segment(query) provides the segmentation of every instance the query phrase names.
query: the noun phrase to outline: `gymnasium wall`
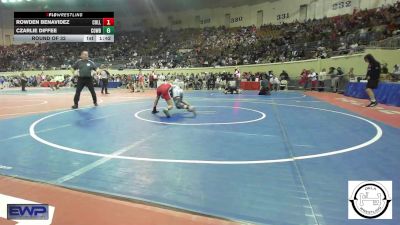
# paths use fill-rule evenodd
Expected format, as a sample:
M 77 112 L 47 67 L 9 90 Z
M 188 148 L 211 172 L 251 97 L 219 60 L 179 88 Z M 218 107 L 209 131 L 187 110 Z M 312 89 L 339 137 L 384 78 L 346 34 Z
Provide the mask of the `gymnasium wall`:
M 238 7 L 229 7 L 206 9 L 182 11 L 183 12 L 169 12 L 162 14 L 158 13 L 153 15 L 149 14 L 141 16 L 132 16 L 116 18 L 121 21 L 122 29 L 128 30 L 133 29 L 139 29 L 145 27 L 167 27 L 173 29 L 188 28 L 211 27 L 225 26 L 234 27 L 268 24 L 277 24 L 299 20 L 329 17 L 352 13 L 354 9 L 370 9 L 379 7 L 383 5 L 393 4 L 398 0 L 281 0 L 277 1 L 267 1 L 263 3 L 254 5 L 245 5 Z
M 13 33 L 13 11 L 3 8 L 2 7 L 0 3 L 0 46 L 6 46 L 11 45 L 12 41 Z
M 267 0 L 263 3 L 254 5 L 245 5 L 237 7 L 229 7 L 171 12 L 163 13 L 160 9 L 158 13 L 141 15 L 132 15 L 120 13 L 116 13 L 116 23 L 118 27 L 117 31 L 124 31 L 143 29 L 147 27 L 166 27 L 172 29 L 190 28 L 213 27 L 224 26 L 235 27 L 268 24 L 279 24 L 285 22 L 291 22 L 297 20 L 330 17 L 345 14 L 352 13 L 354 9 L 370 9 L 379 7 L 383 5 L 393 4 L 398 0 L 279 0 L 275 1 Z M 13 10 L 4 8 L 0 3 L 0 46 L 12 44 L 13 30 Z M 303 6 L 303 11 L 299 9 Z
M 366 73 L 367 64 L 364 62 L 363 58 L 365 54 L 370 53 L 376 57 L 381 63 L 387 63 L 390 72 L 395 64 L 400 64 L 400 50 L 369 49 L 363 54 L 358 54 L 347 56 L 343 56 L 326 59 L 319 59 L 282 63 L 263 64 L 251 65 L 243 65 L 239 67 L 242 72 L 265 72 L 271 70 L 276 74 L 280 74 L 282 70 L 286 70 L 292 78 L 297 78 L 302 70 L 303 69 L 313 69 L 318 72 L 325 68 L 327 69 L 332 66 L 335 67 L 342 67 L 346 73 L 352 66 L 356 75 L 364 76 Z M 209 67 L 205 68 L 197 68 L 181 69 L 157 70 L 158 74 L 164 73 L 165 74 L 171 73 L 186 74 L 194 73 L 195 74 L 207 72 L 224 72 L 224 71 L 233 73 L 235 66 L 214 68 Z M 43 72 L 49 75 L 60 75 L 71 74 L 71 72 L 67 70 L 51 70 Z M 110 70 L 110 74 L 133 74 L 138 72 L 138 70 L 125 70 L 121 71 L 115 70 Z M 23 71 L 27 75 L 36 75 L 42 72 L 40 71 Z M 0 74 L 5 76 L 21 74 L 20 72 L 4 72 Z M 151 72 L 151 70 L 143 70 L 145 74 Z

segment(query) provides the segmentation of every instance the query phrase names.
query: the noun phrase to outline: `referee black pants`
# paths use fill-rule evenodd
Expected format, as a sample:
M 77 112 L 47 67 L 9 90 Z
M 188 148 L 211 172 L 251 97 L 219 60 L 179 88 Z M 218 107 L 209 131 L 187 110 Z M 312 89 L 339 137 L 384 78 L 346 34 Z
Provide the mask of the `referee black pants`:
M 79 77 L 78 79 L 75 96 L 74 97 L 74 104 L 77 105 L 80 99 L 80 95 L 83 88 L 86 86 L 89 90 L 92 96 L 93 102 L 95 104 L 97 103 L 97 99 L 96 94 L 94 88 L 92 77 L 84 77 L 86 78 Z
M 26 88 L 25 90 L 26 87 L 26 83 L 28 82 L 24 81 L 21 81 L 21 87 L 22 91 L 26 91 Z

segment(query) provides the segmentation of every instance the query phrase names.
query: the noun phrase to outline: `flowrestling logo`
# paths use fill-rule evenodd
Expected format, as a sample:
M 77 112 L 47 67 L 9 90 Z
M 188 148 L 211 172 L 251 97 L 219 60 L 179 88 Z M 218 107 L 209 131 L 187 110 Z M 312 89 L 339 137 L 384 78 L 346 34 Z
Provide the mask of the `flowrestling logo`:
M 348 181 L 348 196 L 349 200 L 348 205 L 348 219 L 392 219 L 392 181 Z

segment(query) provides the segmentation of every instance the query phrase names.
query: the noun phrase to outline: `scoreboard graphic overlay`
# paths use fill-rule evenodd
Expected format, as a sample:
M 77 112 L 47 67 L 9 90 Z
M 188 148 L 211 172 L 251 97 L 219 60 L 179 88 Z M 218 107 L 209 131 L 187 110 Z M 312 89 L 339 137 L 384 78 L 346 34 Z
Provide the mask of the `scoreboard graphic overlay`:
M 114 12 L 14 12 L 14 41 L 22 43 L 43 42 L 114 42 L 114 23 Z

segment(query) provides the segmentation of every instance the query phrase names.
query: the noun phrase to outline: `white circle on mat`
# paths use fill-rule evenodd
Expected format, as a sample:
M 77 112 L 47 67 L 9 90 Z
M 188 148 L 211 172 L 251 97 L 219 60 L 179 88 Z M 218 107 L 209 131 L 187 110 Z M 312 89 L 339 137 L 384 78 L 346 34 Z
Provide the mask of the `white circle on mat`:
M 84 155 L 88 155 L 107 158 L 131 160 L 138 161 L 168 163 L 195 164 L 224 165 L 241 165 L 264 164 L 291 162 L 299 160 L 318 158 L 341 154 L 361 149 L 374 143 L 382 137 L 383 133 L 382 129 L 375 123 L 367 119 L 347 113 L 326 109 L 313 107 L 294 105 L 271 103 L 266 103 L 268 104 L 292 107 L 303 108 L 339 114 L 361 120 L 373 126 L 377 133 L 369 140 L 363 143 L 350 147 L 342 149 L 329 151 L 324 153 L 306 155 L 287 158 L 259 160 L 236 160 L 232 161 L 222 160 L 183 160 L 171 159 L 151 158 L 137 157 L 98 153 L 88 151 L 64 146 L 50 142 L 39 137 L 34 128 L 41 122 L 49 118 L 62 114 L 74 111 L 74 110 L 63 111 L 46 116 L 32 123 L 29 129 L 30 136 L 41 143 L 60 150 L 71 152 Z
M 2 108 L 17 108 L 33 106 L 43 105 L 48 104 L 48 101 L 44 100 L 36 99 L 29 99 L 25 100 L 12 100 L 15 101 L 20 102 L 18 101 L 27 102 L 38 102 L 40 103 L 28 104 L 23 105 L 9 106 L 2 106 Z
M 167 122 L 151 120 L 140 117 L 139 113 L 140 114 L 147 111 L 151 111 L 153 109 L 146 109 L 139 111 L 135 113 L 135 117 L 140 120 L 153 123 L 170 125 L 187 126 L 197 126 L 218 125 L 226 125 L 243 124 L 256 122 L 262 120 L 266 117 L 266 114 L 262 112 L 252 109 L 242 107 L 224 106 L 199 106 L 195 108 L 228 108 L 237 109 L 255 112 L 261 115 L 257 119 L 241 121 L 227 122 L 212 122 L 206 123 L 208 122 L 202 123 L 187 123 Z

